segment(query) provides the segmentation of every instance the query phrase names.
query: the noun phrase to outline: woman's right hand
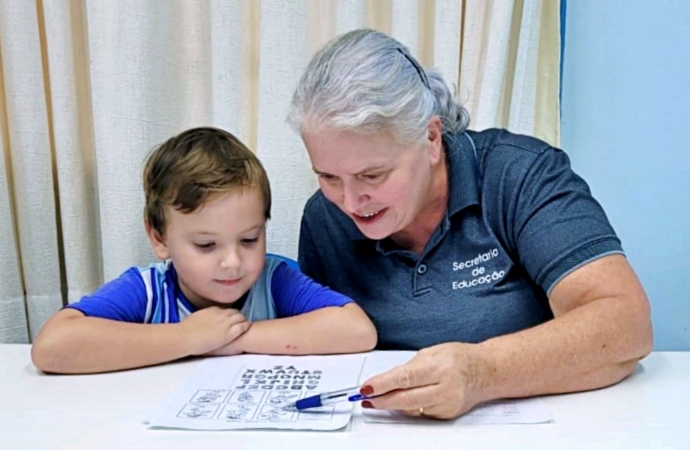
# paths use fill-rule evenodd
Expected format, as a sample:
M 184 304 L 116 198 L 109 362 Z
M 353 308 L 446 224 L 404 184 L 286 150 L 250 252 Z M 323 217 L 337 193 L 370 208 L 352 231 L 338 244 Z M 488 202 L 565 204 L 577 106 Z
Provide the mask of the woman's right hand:
M 454 419 L 468 411 L 475 405 L 487 399 L 484 384 L 488 383 L 486 364 L 476 344 L 454 343 L 444 343 L 420 350 L 411 361 L 388 371 L 370 378 L 364 382 L 361 392 L 365 396 L 376 396 L 362 403 L 362 407 L 389 410 L 399 410 L 410 416 L 423 416 L 441 419 Z

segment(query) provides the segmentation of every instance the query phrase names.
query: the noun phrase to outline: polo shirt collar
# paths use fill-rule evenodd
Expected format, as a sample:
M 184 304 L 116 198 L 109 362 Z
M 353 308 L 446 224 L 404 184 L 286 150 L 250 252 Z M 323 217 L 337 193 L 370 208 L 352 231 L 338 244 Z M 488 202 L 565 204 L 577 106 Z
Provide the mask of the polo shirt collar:
M 446 155 L 446 160 L 448 168 L 449 195 L 447 215 L 449 217 L 469 206 L 480 204 L 478 175 L 479 169 L 479 162 L 475 145 L 469 134 L 467 132 L 460 134 L 446 134 L 442 137 Z

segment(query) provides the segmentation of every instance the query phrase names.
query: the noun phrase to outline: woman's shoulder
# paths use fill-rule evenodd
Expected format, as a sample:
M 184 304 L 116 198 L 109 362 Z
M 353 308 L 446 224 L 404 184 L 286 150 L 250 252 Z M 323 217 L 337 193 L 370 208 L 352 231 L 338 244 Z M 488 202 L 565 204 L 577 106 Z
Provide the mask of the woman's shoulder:
M 327 206 L 328 202 L 320 188 L 307 200 L 305 207 L 305 212 L 309 211 L 310 212 L 317 211 L 322 209 Z
M 540 178 L 544 176 L 549 177 L 543 172 L 567 172 L 571 171 L 569 158 L 564 151 L 536 137 L 511 132 L 504 129 L 488 129 L 479 132 L 467 131 L 468 135 L 472 140 L 476 150 L 477 166 L 480 173 L 480 178 L 486 183 L 494 183 L 498 181 L 518 185 L 526 180 L 535 177 Z
M 307 228 L 315 230 L 333 230 L 335 234 L 348 239 L 365 239 L 352 220 L 346 215 L 334 204 L 326 198 L 320 188 L 307 202 L 305 206 L 302 218 L 302 231 Z
M 479 131 L 474 131 L 468 130 L 467 133 L 473 141 L 478 151 L 489 152 L 498 151 L 508 153 L 513 153 L 517 156 L 538 155 L 547 151 L 555 149 L 552 145 L 536 137 L 524 134 L 515 133 L 506 129 L 498 128 L 492 128 Z

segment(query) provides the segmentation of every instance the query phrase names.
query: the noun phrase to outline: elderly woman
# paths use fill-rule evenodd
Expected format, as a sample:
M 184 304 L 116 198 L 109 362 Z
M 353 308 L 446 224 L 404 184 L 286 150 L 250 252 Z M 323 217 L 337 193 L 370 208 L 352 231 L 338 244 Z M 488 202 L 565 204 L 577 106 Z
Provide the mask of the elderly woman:
M 362 394 L 376 397 L 362 403 L 363 407 L 402 410 L 410 414 L 453 419 L 483 401 L 602 388 L 624 379 L 653 347 L 648 300 L 602 208 L 592 196 L 585 181 L 572 171 L 565 153 L 537 139 L 498 129 L 468 131 L 469 114 L 457 103 L 438 72 L 423 69 L 404 45 L 382 33 L 359 29 L 336 38 L 313 57 L 295 91 L 288 121 L 300 132 L 321 188 L 306 204 L 300 234 L 299 261 L 305 273 L 320 282 L 355 299 L 372 318 L 379 332 L 379 349 L 421 349 L 409 363 L 365 381 Z

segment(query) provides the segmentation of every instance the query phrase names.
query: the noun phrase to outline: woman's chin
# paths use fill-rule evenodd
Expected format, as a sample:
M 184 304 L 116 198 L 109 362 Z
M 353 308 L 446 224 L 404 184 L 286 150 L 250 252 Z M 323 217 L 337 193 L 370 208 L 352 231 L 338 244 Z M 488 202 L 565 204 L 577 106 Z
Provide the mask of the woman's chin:
M 384 227 L 380 225 L 365 225 L 357 223 L 356 224 L 359 230 L 366 238 L 373 240 L 381 240 L 386 238 L 390 236 L 392 232 L 388 227 Z

